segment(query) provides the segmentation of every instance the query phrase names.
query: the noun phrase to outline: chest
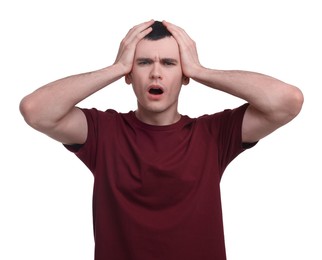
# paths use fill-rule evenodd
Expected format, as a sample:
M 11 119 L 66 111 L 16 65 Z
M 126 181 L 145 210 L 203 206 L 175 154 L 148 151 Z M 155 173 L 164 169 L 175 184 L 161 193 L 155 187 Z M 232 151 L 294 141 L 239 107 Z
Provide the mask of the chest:
M 216 153 L 216 145 L 207 142 L 207 137 L 194 136 L 193 132 L 189 131 L 184 131 L 179 133 L 173 132 L 139 133 L 127 135 L 121 135 L 112 141 L 114 144 L 112 149 L 108 151 L 105 160 L 107 171 L 104 173 L 113 187 L 129 200 L 138 202 L 149 207 L 165 207 L 182 202 L 197 190 L 201 189 L 208 190 L 208 186 L 214 187 L 218 185 L 219 180 L 217 172 L 218 166 Z

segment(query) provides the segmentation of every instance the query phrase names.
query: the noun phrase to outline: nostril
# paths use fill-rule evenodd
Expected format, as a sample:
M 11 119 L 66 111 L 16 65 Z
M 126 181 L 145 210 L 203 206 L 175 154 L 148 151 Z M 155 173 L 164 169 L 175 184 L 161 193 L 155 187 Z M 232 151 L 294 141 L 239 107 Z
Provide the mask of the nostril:
M 153 73 L 152 76 L 152 78 L 161 78 L 161 75 L 156 73 Z

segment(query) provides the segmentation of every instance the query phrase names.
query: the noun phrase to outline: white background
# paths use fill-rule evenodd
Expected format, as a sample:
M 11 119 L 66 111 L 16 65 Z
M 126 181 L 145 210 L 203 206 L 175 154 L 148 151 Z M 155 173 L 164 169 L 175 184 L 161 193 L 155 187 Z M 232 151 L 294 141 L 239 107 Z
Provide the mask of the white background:
M 27 126 L 20 115 L 18 107 L 22 97 L 39 87 L 53 80 L 70 75 L 102 68 L 113 63 L 121 40 L 132 26 L 150 19 L 167 20 L 183 27 L 197 43 L 200 61 L 204 66 L 219 69 L 237 69 L 261 72 L 298 86 L 305 94 L 305 103 L 301 114 L 293 121 L 262 141 L 253 149 L 241 155 L 228 167 L 222 181 L 222 191 L 227 253 L 229 260 L 322 260 L 322 210 L 321 123 L 322 53 L 321 29 L 322 18 L 318 0 L 279 0 L 171 1 L 167 0 L 157 1 L 41 0 L 7 0 L 0 3 L 0 67 L 1 142 L 0 161 L 0 259 L 7 260 L 29 259 L 38 260 L 93 259 L 93 245 L 91 203 L 93 177 L 85 166 L 72 154 L 66 151 L 61 145 Z M 183 87 L 180 108 L 181 113 L 195 116 L 237 106 L 244 102 L 238 99 L 200 85 L 192 81 L 189 86 Z M 82 107 L 113 108 L 123 112 L 135 109 L 136 102 L 130 87 L 121 80 L 82 102 Z

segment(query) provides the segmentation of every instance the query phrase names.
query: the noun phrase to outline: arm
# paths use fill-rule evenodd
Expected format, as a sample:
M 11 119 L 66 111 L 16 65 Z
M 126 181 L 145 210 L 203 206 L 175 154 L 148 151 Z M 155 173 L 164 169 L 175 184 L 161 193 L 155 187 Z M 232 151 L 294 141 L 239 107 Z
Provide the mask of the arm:
M 198 82 L 210 87 L 230 94 L 245 100 L 250 104 L 245 113 L 242 128 L 242 138 L 243 142 L 254 142 L 266 136 L 285 124 L 291 121 L 300 112 L 303 101 L 303 96 L 301 91 L 297 88 L 272 77 L 254 72 L 242 71 L 228 71 L 208 69 L 201 66 L 198 57 L 195 42 L 188 36 L 184 30 L 170 23 L 164 22 L 167 27 L 177 41 L 180 49 L 182 67 L 184 75 Z
M 81 144 L 85 142 L 87 137 L 87 122 L 85 116 L 82 111 L 76 108 L 76 104 L 96 92 L 127 74 L 131 71 L 136 44 L 152 29 L 148 27 L 154 22 L 150 21 L 133 27 L 122 41 L 114 64 L 106 68 L 91 72 L 67 77 L 48 84 L 40 88 L 23 98 L 20 104 L 20 110 L 26 121 L 30 126 L 62 143 L 69 144 Z
M 291 121 L 300 112 L 303 101 L 303 97 L 301 92 L 298 88 L 271 77 L 259 73 L 243 71 L 230 71 L 210 70 L 202 68 L 202 76 L 194 77 L 195 80 L 208 86 L 228 93 L 245 100 L 250 104 L 245 113 L 242 128 L 242 138 L 243 142 L 253 142 L 257 141 L 271 133 L 280 127 Z

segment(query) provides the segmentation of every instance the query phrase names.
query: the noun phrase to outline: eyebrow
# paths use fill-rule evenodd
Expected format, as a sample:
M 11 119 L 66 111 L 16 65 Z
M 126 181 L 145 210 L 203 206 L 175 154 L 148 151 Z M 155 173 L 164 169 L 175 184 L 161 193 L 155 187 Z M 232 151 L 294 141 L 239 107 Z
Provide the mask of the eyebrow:
M 178 60 L 171 58 L 163 58 L 162 57 L 161 62 L 165 63 L 164 62 L 177 64 L 178 62 Z M 154 60 L 150 58 L 138 58 L 137 57 L 136 62 L 147 62 L 151 63 L 155 61 Z

